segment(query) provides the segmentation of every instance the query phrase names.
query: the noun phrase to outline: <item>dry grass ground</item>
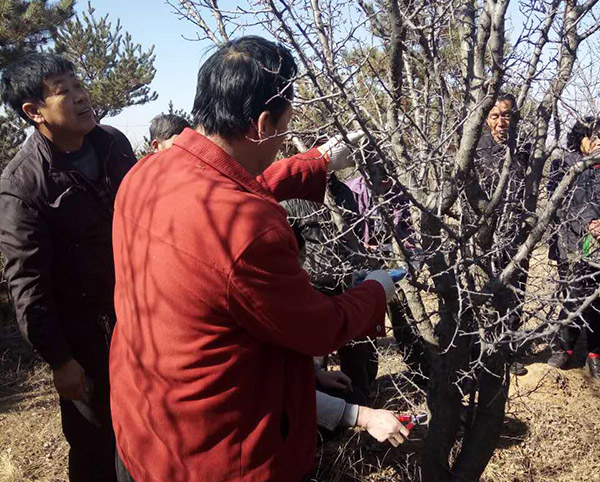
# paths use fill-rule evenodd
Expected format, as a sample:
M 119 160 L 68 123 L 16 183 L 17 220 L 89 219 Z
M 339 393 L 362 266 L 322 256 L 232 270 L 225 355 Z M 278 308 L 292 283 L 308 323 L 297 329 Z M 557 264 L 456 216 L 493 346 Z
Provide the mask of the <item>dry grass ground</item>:
M 600 388 L 600 384 L 590 379 L 586 370 L 582 367 L 564 371 L 549 368 L 545 363 L 536 363 L 528 366 L 529 373 L 515 381 L 512 386 L 508 420 L 504 437 L 504 441 L 511 441 L 510 446 L 497 450 L 486 471 L 485 482 L 600 482 Z M 526 428 L 526 433 L 511 433 L 511 421 L 513 426 Z
M 8 310 L 0 311 L 0 482 L 48 481 L 66 481 L 66 467 L 67 445 L 62 436 L 58 400 L 52 385 L 50 371 L 22 340 Z

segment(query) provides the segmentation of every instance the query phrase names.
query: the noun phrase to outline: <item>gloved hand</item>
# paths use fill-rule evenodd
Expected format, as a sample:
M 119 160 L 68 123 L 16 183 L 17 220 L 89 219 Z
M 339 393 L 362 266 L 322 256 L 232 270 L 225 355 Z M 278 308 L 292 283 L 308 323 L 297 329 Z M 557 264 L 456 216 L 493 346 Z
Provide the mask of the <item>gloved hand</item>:
M 351 155 L 351 151 L 347 144 L 343 140 L 341 134 L 330 139 L 323 145 L 318 148 L 321 153 L 327 155 L 330 161 L 328 167 L 328 172 L 336 171 L 353 166 L 354 162 Z M 352 145 L 358 145 L 361 140 L 365 137 L 365 133 L 361 130 L 348 132 L 347 137 Z
M 392 278 L 388 272 L 384 270 L 376 270 L 371 272 L 365 277 L 365 281 L 372 280 L 376 281 L 381 284 L 386 294 L 386 300 L 389 302 L 395 295 L 395 287 L 394 282 Z

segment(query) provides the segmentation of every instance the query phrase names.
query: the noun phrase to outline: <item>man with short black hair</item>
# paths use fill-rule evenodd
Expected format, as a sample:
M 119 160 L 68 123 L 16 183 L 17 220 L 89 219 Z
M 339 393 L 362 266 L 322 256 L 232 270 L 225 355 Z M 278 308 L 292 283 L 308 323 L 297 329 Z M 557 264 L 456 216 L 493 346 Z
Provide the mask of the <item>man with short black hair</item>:
M 198 130 L 185 129 L 170 148 L 141 160 L 122 183 L 116 203 L 114 232 L 116 279 L 115 302 L 119 321 L 111 348 L 112 410 L 123 480 L 150 481 L 246 480 L 269 481 L 300 480 L 308 476 L 315 463 L 316 427 L 315 377 L 312 356 L 329 353 L 351 339 L 382 329 L 387 301 L 396 290 L 390 275 L 382 271 L 371 272 L 363 283 L 341 295 L 328 297 L 313 289 L 298 260 L 298 246 L 279 201 L 292 198 L 323 200 L 328 171 L 350 166 L 350 149 L 339 138 L 295 157 L 272 164 L 283 141 L 292 113 L 293 83 L 298 69 L 287 48 L 253 35 L 224 43 L 200 68 L 193 111 Z M 402 442 L 409 432 L 399 425 L 388 438 L 394 446 Z
M 63 431 L 70 445 L 69 460 L 69 476 L 71 481 L 114 481 L 114 436 L 110 419 L 108 365 L 109 342 L 115 321 L 113 301 L 114 275 L 111 237 L 113 204 L 117 189 L 123 177 L 136 160 L 130 145 L 124 135 L 111 127 L 97 125 L 88 95 L 79 82 L 69 61 L 57 55 L 36 53 L 24 57 L 3 71 L 1 80 L 2 100 L 35 129 L 16 156 L 4 170 L 0 179 L 0 246 L 6 258 L 5 275 L 8 281 L 21 332 L 52 368 L 54 383 L 60 398 Z
M 186 128 L 191 127 L 187 120 L 179 115 L 171 114 L 160 114 L 152 119 L 149 130 L 150 144 L 154 153 L 171 147 L 176 137 Z

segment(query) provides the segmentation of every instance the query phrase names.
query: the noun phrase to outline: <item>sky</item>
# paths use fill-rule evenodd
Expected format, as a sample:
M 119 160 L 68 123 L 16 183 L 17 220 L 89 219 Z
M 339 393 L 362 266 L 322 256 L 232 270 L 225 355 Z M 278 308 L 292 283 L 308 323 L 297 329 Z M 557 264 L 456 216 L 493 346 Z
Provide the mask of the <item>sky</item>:
M 196 38 L 196 29 L 192 23 L 186 20 L 179 20 L 164 0 L 92 0 L 92 6 L 96 9 L 95 16 L 99 17 L 108 14 L 113 23 L 120 19 L 123 30 L 130 33 L 134 42 L 142 45 L 144 51 L 154 45 L 156 75 L 151 85 L 152 89 L 158 93 L 158 99 L 145 105 L 128 107 L 120 114 L 114 117 L 105 117 L 102 122 L 113 126 L 125 133 L 135 147 L 143 143 L 143 138 L 147 133 L 150 120 L 156 115 L 168 109 L 169 100 L 172 100 L 176 109 L 191 110 L 194 96 L 198 69 L 202 62 L 210 53 L 211 42 L 190 41 L 183 37 Z M 76 7 L 77 11 L 87 11 L 87 1 L 78 0 Z

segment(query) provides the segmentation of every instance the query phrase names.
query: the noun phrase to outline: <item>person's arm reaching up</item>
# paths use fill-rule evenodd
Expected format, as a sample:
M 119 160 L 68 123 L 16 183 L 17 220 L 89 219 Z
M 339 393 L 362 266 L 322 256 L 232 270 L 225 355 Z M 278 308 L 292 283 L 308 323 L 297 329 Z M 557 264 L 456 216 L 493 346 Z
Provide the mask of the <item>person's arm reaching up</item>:
M 319 202 L 323 202 L 327 180 L 326 173 L 350 167 L 354 164 L 350 147 L 343 142 L 341 136 L 337 136 L 330 139 L 320 147 L 311 149 L 303 153 L 275 162 L 270 166 L 257 178 L 258 182 L 271 192 L 278 202 L 291 199 L 302 199 Z M 353 144 L 358 144 L 364 136 L 363 131 L 348 132 L 348 139 Z

